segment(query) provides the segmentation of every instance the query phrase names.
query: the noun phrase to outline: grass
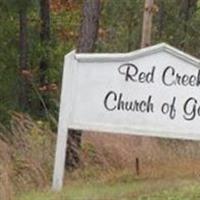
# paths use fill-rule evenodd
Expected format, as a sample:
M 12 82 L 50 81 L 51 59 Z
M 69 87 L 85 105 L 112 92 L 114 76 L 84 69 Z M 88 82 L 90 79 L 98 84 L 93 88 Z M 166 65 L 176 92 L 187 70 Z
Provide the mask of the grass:
M 65 187 L 61 192 L 57 193 L 48 190 L 41 192 L 34 191 L 18 196 L 17 200 L 200 200 L 200 183 L 196 180 L 185 180 L 181 179 L 171 180 L 165 180 L 155 179 L 153 180 L 136 180 L 128 182 L 124 182 L 108 183 L 98 183 L 92 182 L 86 183 L 82 182 L 71 182 L 67 183 Z
M 55 143 L 56 139 L 48 124 L 41 122 L 36 122 L 28 116 L 17 113 L 14 113 L 11 122 L 11 127 L 8 129 L 1 124 L 0 125 L 0 200 L 92 200 L 193 200 L 200 199 L 200 184 L 198 180 L 194 179 L 180 179 L 180 177 L 195 177 L 199 176 L 200 168 L 200 143 L 190 142 L 192 141 L 163 140 L 156 138 L 143 138 L 121 135 L 114 136 L 107 134 L 87 133 L 83 134 L 81 154 L 81 167 L 72 173 L 68 173 L 68 177 L 63 190 L 59 193 L 53 193 L 48 187 L 52 176 L 52 172 L 55 153 Z M 136 156 L 140 160 L 140 179 L 134 178 L 136 175 Z

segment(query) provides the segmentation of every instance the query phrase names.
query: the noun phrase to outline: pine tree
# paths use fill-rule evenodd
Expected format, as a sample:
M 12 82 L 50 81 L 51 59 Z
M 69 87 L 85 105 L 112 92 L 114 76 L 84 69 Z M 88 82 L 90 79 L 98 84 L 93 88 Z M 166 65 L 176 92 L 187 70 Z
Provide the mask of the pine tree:
M 49 52 L 50 34 L 50 1 L 48 0 L 40 0 L 40 18 L 41 22 L 40 37 L 41 45 L 43 49 L 43 54 L 41 55 L 40 64 L 40 70 L 39 75 L 40 87 L 43 87 L 48 84 L 47 75 L 46 76 L 47 71 L 49 68 Z M 42 96 L 43 100 L 43 103 L 41 102 L 40 101 L 39 111 L 40 109 L 40 114 L 45 114 L 46 108 L 47 108 L 49 107 L 49 103 L 48 99 L 49 99 L 47 95 L 43 94 Z M 45 108 L 43 104 L 45 102 Z

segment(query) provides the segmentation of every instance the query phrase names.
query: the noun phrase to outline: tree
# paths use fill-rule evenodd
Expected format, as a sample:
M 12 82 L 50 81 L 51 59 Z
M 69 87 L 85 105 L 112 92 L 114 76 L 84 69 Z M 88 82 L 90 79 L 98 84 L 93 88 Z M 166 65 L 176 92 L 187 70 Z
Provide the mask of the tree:
M 23 6 L 20 6 L 19 9 L 19 49 L 19 63 L 21 75 L 21 79 L 20 84 L 21 82 L 21 88 L 19 96 L 19 104 L 23 110 L 26 110 L 28 106 L 28 95 L 27 97 L 28 91 L 28 87 L 25 76 L 23 75 L 25 75 L 28 68 L 28 41 L 27 23 L 28 25 L 27 16 L 27 8 Z
M 29 110 L 30 106 L 29 90 L 30 90 L 29 80 L 30 76 L 29 67 L 29 63 L 28 54 L 29 56 L 28 47 L 28 19 L 27 15 L 29 10 L 35 1 L 36 0 L 2 0 L 2 4 L 7 10 L 11 9 L 15 14 L 12 15 L 17 15 L 18 24 L 18 31 L 19 35 L 18 40 L 18 50 L 19 54 L 18 63 L 18 75 L 19 85 L 17 97 L 19 106 L 22 111 L 26 111 Z
M 164 26 L 165 12 L 165 5 L 163 0 L 161 0 L 157 3 L 159 3 L 158 6 L 159 6 L 158 17 L 158 32 L 159 38 L 161 38 L 163 33 Z
M 142 33 L 141 48 L 148 46 L 151 44 L 151 40 L 152 26 L 152 21 L 154 5 L 154 0 L 145 0 L 144 10 L 143 21 Z
M 78 53 L 89 52 L 93 52 L 95 47 L 95 43 L 97 39 L 98 31 L 99 27 L 100 9 L 100 0 L 84 0 L 83 2 L 82 15 L 82 19 L 77 47 L 77 51 Z M 71 130 L 69 131 L 68 140 L 68 146 L 66 156 L 66 168 L 68 169 L 72 169 L 77 167 L 80 162 L 79 150 L 80 150 L 81 145 L 81 141 L 82 131 Z
M 183 21 L 184 37 L 184 39 L 181 45 L 183 49 L 185 45 L 185 39 L 187 35 L 189 26 L 190 19 L 191 19 L 197 8 L 197 0 L 183 0 L 179 2 L 178 2 L 180 6 L 180 11 L 179 15 L 180 17 Z
M 181 8 L 180 9 L 180 17 L 182 17 L 185 23 L 184 24 L 184 29 L 186 33 L 187 31 L 187 27 L 188 23 L 187 25 L 188 22 L 191 18 L 197 7 L 197 0 L 181 0 L 183 1 L 179 2 Z
M 27 15 L 29 6 L 29 1 L 25 0 L 20 1 L 18 0 L 12 0 L 16 3 L 17 9 L 17 11 L 19 15 L 19 58 L 20 78 L 20 83 L 19 98 L 19 102 L 20 108 L 24 111 L 28 109 L 29 107 L 29 98 L 28 96 L 29 92 L 29 88 L 30 86 L 27 78 L 29 73 L 28 70 L 28 22 Z
M 39 75 L 40 87 L 43 87 L 48 84 L 48 82 L 46 74 L 49 67 L 49 52 L 50 34 L 50 1 L 48 0 L 40 0 L 40 16 L 41 24 L 40 37 L 41 45 L 43 49 L 43 53 L 40 60 L 40 70 Z M 47 95 L 42 95 L 43 100 L 46 105 L 47 108 L 48 106 L 48 97 L 45 96 Z M 40 108 L 39 110 L 43 112 L 44 114 L 45 110 L 43 103 L 40 102 Z
M 99 36 L 98 40 L 97 51 L 102 52 L 123 52 L 132 51 L 139 48 L 141 44 L 141 20 L 143 8 L 143 1 L 139 0 L 111 0 L 107 1 L 102 1 L 101 24 L 99 31 Z
M 89 52 L 93 52 L 95 47 L 95 44 L 97 37 L 99 25 L 100 9 L 100 0 L 84 0 L 83 5 L 83 16 L 81 24 L 80 32 L 79 37 L 77 48 L 77 53 Z
M 19 63 L 20 67 L 22 70 L 26 70 L 28 66 L 28 52 L 27 33 L 27 23 L 28 25 L 27 18 L 27 12 L 26 8 L 23 8 L 23 7 L 19 9 L 19 46 L 20 54 Z

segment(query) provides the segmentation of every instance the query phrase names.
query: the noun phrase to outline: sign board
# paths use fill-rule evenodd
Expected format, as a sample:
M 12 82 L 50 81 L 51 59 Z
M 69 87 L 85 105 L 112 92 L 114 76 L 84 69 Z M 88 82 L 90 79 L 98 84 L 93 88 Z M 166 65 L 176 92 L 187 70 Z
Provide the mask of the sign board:
M 54 173 L 53 188 L 57 190 L 61 188 L 63 179 L 67 131 L 69 129 L 75 129 L 101 131 L 113 133 L 121 133 L 150 136 L 187 139 L 200 139 L 200 62 L 199 60 L 172 47 L 163 43 L 154 46 L 145 48 L 134 52 L 122 54 L 77 54 L 74 52 L 69 53 L 65 58 L 63 77 L 61 101 L 55 166 Z

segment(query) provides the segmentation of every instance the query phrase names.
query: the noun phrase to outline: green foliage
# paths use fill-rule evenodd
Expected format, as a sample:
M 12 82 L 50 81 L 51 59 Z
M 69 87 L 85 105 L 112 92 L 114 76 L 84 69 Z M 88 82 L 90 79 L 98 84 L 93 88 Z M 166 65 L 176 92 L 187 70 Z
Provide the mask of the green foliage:
M 76 183 L 68 183 L 67 187 L 63 189 L 63 191 L 59 193 L 55 193 L 47 191 L 42 193 L 36 192 L 25 194 L 19 197 L 18 200 L 43 200 L 50 199 L 55 200 L 53 199 L 61 200 L 65 199 L 74 200 L 90 199 L 99 200 L 122 200 L 120 199 L 127 200 L 198 200 L 200 193 L 199 191 L 200 187 L 198 182 L 192 181 L 171 180 L 171 181 L 158 180 L 154 180 L 148 181 L 142 180 L 140 181 L 135 181 L 123 183 L 117 182 L 113 183 L 112 185 L 108 183 L 103 183 L 99 184 L 90 182 L 88 183 L 83 182 L 80 181 Z
M 97 51 L 106 52 L 126 52 L 131 51 L 137 48 L 139 48 L 140 44 L 140 39 L 142 22 L 143 6 L 144 1 L 138 0 L 133 1 L 131 0 L 112 0 L 106 1 L 103 5 L 102 15 L 101 22 L 101 27 L 105 32 L 106 37 L 101 38 L 100 36 L 99 38 L 97 47 Z
M 0 91 L 0 121 L 6 121 L 8 111 L 21 110 L 18 100 L 18 95 L 20 90 L 19 85 L 19 15 L 18 16 L 19 9 L 23 9 L 27 10 L 28 18 L 28 23 L 29 71 L 30 75 L 29 82 L 30 92 L 29 96 L 30 106 L 27 112 L 38 118 L 38 105 L 41 100 L 41 97 L 46 96 L 50 103 L 48 108 L 47 116 L 53 115 L 57 119 L 60 91 L 60 84 L 62 76 L 63 63 L 64 55 L 76 47 L 79 29 L 80 25 L 81 1 L 76 1 L 72 2 L 72 6 L 63 5 L 58 9 L 51 9 L 51 38 L 48 45 L 41 44 L 40 39 L 40 29 L 41 23 L 39 15 L 39 0 L 0 0 L 0 11 L 1 15 L 0 20 Z M 96 52 L 128 52 L 140 48 L 142 21 L 144 6 L 144 0 L 108 0 L 102 1 L 102 8 L 100 22 L 99 36 L 96 45 Z M 199 47 L 200 43 L 199 30 L 200 19 L 199 0 L 195 6 L 189 7 L 187 19 L 183 6 L 183 1 L 178 0 L 174 1 L 166 0 L 155 0 L 152 34 L 152 45 L 161 42 L 166 42 L 198 57 L 200 56 L 200 51 Z M 50 66 L 46 73 L 48 83 L 56 85 L 58 89 L 54 90 L 41 90 L 39 83 L 39 77 L 40 71 L 39 66 L 41 57 L 48 54 Z M 52 1 L 57 6 L 57 1 Z
M 38 4 L 38 0 L 1 0 L 2 7 L 3 5 L 5 10 L 5 8 L 8 10 L 16 11 L 17 12 L 22 9 L 26 9 L 24 10 L 31 8 L 33 5 L 37 5 Z
M 200 40 L 198 36 L 200 32 L 198 28 L 198 24 L 200 23 L 200 12 L 198 2 L 197 5 L 187 9 L 188 14 L 188 18 L 186 19 L 185 17 L 186 13 L 182 8 L 182 4 L 180 4 L 184 1 L 173 1 L 167 0 L 165 1 L 161 0 L 157 0 L 156 4 L 157 3 L 159 7 L 160 5 L 158 12 L 155 16 L 154 18 L 153 29 L 153 43 L 157 43 L 161 41 L 167 42 L 168 43 L 189 53 L 193 55 L 198 57 L 200 56 L 200 52 L 198 47 L 200 43 Z M 159 11 L 160 11 L 161 5 L 162 5 L 163 12 L 162 19 L 161 18 Z M 161 24 L 159 23 L 162 23 L 161 31 L 160 28 Z
M 47 50 L 49 52 L 48 56 L 50 65 L 47 74 L 49 85 L 54 84 L 59 87 L 62 76 L 62 72 L 64 55 L 68 53 L 71 49 L 75 48 L 78 26 L 79 28 L 79 16 L 80 10 L 73 10 L 69 12 L 63 11 L 56 12 L 52 11 L 51 16 L 51 40 L 48 46 L 40 43 L 40 29 L 39 4 L 39 0 L 26 1 L 28 0 L 2 0 L 0 3 L 0 13 L 1 11 L 0 24 L 1 27 L 0 32 L 0 90 L 0 121 L 5 122 L 9 117 L 9 112 L 14 110 L 19 111 L 21 110 L 18 103 L 18 95 L 21 88 L 19 88 L 20 73 L 19 68 L 19 15 L 18 13 L 19 9 L 28 9 L 28 61 L 30 77 L 28 81 L 30 89 L 29 99 L 31 107 L 26 111 L 34 116 L 38 117 L 38 105 L 43 95 L 46 95 L 50 101 L 51 105 L 48 109 L 49 114 L 46 116 L 49 120 L 49 115 L 54 114 L 53 118 L 57 118 L 58 102 L 57 104 L 60 95 L 59 90 L 49 91 L 40 91 L 39 80 L 39 67 L 41 56 L 46 54 Z M 68 32 L 74 33 L 73 40 Z

